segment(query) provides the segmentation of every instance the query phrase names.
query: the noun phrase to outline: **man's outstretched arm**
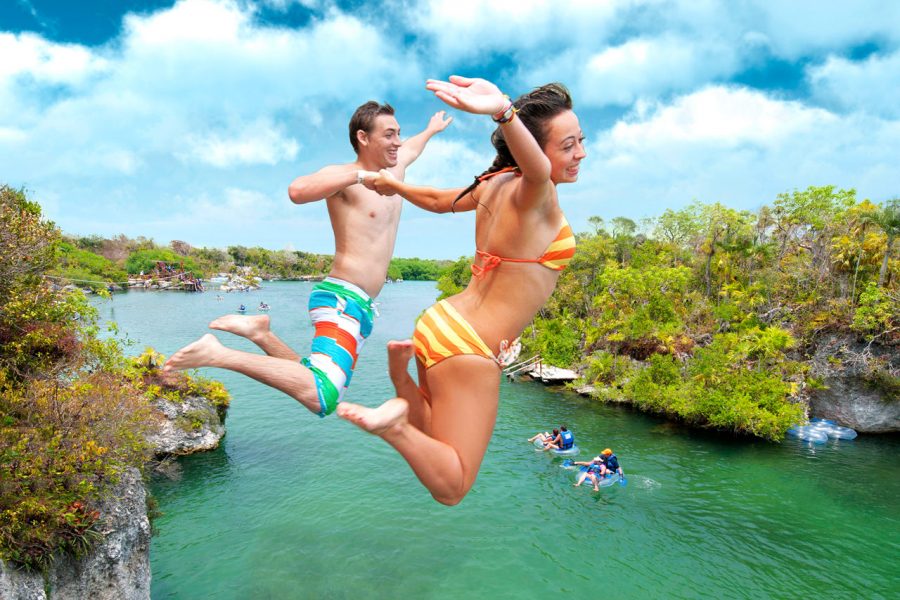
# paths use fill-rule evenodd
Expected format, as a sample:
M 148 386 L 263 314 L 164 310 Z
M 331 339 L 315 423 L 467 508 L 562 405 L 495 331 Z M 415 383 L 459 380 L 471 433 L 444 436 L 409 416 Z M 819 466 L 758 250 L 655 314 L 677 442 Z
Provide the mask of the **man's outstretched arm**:
M 452 121 L 452 117 L 444 118 L 446 111 L 437 111 L 432 117 L 424 130 L 418 134 L 407 139 L 400 148 L 397 166 L 403 170 L 418 158 L 433 135 L 446 129 Z
M 312 174 L 298 177 L 290 184 L 288 191 L 291 201 L 298 205 L 327 198 L 358 182 L 358 166 L 351 164 L 327 166 Z

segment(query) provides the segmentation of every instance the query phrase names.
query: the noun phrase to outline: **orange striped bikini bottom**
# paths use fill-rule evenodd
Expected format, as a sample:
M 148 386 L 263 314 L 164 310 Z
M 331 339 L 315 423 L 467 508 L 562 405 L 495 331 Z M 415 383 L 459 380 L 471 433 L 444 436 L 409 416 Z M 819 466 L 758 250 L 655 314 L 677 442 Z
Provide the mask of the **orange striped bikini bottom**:
M 413 338 L 417 358 L 427 369 L 448 358 L 460 355 L 478 355 L 493 361 L 501 368 L 510 364 L 517 358 L 520 347 L 518 337 L 511 345 L 505 339 L 501 344 L 500 357 L 496 357 L 474 329 L 448 301 L 442 300 L 428 308 L 417 322 Z

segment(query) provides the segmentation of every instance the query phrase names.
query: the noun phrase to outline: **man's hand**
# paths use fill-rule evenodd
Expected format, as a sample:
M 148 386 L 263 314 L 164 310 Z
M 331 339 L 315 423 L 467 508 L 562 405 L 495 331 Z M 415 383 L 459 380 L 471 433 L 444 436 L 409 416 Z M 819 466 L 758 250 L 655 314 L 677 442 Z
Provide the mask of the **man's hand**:
M 438 133 L 443 131 L 453 122 L 453 116 L 445 118 L 446 111 L 439 111 L 434 114 L 430 120 L 426 129 L 434 133 Z

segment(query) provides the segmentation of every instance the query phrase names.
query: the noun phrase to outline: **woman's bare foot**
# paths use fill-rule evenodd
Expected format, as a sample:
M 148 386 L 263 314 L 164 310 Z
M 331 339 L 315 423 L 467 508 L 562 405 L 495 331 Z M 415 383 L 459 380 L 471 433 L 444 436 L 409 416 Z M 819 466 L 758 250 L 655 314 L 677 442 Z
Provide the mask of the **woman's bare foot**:
M 412 340 L 408 339 L 406 340 L 392 340 L 387 343 L 387 348 L 389 363 L 389 373 L 392 380 L 401 379 L 408 377 L 408 364 L 414 355 L 415 349 Z
M 370 408 L 347 402 L 341 402 L 336 409 L 338 416 L 356 425 L 362 429 L 380 437 L 386 437 L 395 430 L 399 430 L 407 423 L 408 405 L 407 401 L 401 398 L 394 398 L 387 401 L 377 408 Z
M 226 349 L 213 334 L 205 334 L 201 338 L 178 351 L 169 358 L 164 365 L 163 371 L 182 370 L 205 366 L 214 366 L 215 359 Z
M 246 338 L 252 341 L 266 335 L 270 330 L 270 319 L 268 315 L 237 315 L 229 314 L 218 318 L 212 321 L 209 325 L 210 328 L 229 332 Z

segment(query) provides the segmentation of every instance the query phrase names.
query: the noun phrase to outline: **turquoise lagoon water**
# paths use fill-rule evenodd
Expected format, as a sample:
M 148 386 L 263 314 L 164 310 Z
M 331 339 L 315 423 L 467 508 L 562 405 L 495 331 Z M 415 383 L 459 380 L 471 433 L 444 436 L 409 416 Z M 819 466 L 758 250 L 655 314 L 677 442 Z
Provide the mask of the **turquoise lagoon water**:
M 886 598 L 900 596 L 897 569 L 900 546 L 900 485 L 897 437 L 866 436 L 816 447 L 796 441 L 774 444 L 695 431 L 624 407 L 605 406 L 569 392 L 532 383 L 503 382 L 496 430 L 476 485 L 460 506 L 446 507 L 434 502 L 390 447 L 335 417 L 319 419 L 283 395 L 240 375 L 207 369 L 204 374 L 224 381 L 233 397 L 224 441 L 217 451 L 180 459 L 180 478 L 155 478 L 150 485 L 162 512 L 151 549 L 153 599 L 410 598 L 420 599 L 531 598 L 555 593 L 574 598 Z M 303 354 L 313 333 L 304 308 L 312 283 L 270 283 L 258 292 L 225 295 L 129 292 L 98 303 L 102 318 L 115 321 L 138 353 L 148 344 L 167 355 L 203 334 L 210 319 L 246 304 L 252 313 L 260 300 L 270 304 L 273 329 Z M 433 283 L 408 282 L 386 286 L 379 299 L 381 315 L 362 355 L 347 399 L 374 406 L 393 394 L 386 372 L 385 341 L 409 336 L 414 318 L 437 297 Z M 572 486 L 574 475 L 559 458 L 536 452 L 525 440 L 535 432 L 564 423 L 573 430 L 585 456 L 612 446 L 622 462 L 629 483 L 593 491 Z M 225 344 L 253 352 L 250 342 L 215 331 Z

